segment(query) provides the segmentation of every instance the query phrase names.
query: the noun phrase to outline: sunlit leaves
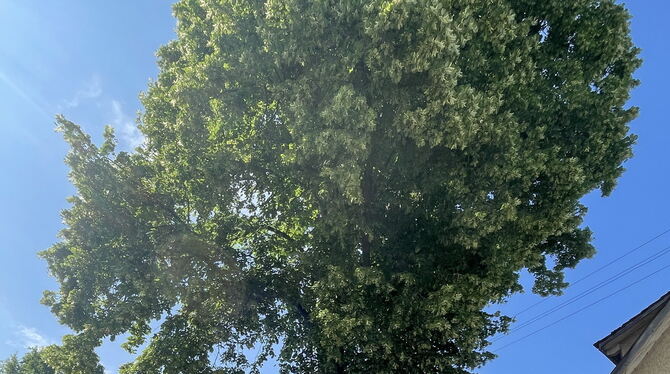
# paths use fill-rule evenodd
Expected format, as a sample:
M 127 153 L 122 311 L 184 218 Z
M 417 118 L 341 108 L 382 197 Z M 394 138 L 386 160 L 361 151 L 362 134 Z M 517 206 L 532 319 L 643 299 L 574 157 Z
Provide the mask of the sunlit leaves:
M 613 1 L 450 0 L 421 2 L 409 0 L 339 1 L 272 0 L 268 1 L 183 0 L 175 5 L 178 38 L 158 51 L 161 74 L 142 97 L 145 108 L 140 125 L 148 141 L 135 154 L 115 153 L 113 134 L 108 130 L 100 148 L 72 122 L 59 118 L 62 132 L 72 148 L 67 160 L 77 193 L 65 213 L 62 241 L 43 253 L 61 288 L 44 299 L 58 317 L 78 333 L 46 351 L 70 374 L 97 360 L 92 349 L 105 337 L 131 333 L 125 348 L 141 350 L 137 359 L 122 368 L 123 373 L 210 373 L 255 371 L 269 356 L 276 355 L 284 372 L 427 372 L 466 373 L 493 357 L 486 350 L 488 337 L 507 328 L 510 318 L 482 310 L 521 289 L 517 276 L 524 267 L 537 276 L 533 291 L 547 296 L 564 288 L 563 270 L 594 254 L 579 198 L 595 189 L 610 193 L 635 140 L 626 126 L 637 112 L 624 106 L 635 81 L 631 75 L 639 63 L 629 37 L 627 12 Z

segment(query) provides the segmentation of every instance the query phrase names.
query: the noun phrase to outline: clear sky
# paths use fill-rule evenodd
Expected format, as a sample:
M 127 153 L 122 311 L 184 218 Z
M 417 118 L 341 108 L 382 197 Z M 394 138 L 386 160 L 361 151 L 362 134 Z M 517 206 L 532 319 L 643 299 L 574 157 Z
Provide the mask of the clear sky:
M 132 122 L 140 106 L 137 95 L 157 73 L 154 52 L 158 47 L 174 37 L 174 25 L 169 2 L 129 1 L 90 2 L 78 1 L 0 0 L 0 208 L 0 306 L 0 359 L 14 352 L 23 353 L 27 346 L 50 344 L 67 332 L 39 301 L 43 289 L 55 289 L 55 282 L 48 276 L 45 263 L 35 254 L 54 243 L 61 225 L 59 211 L 66 207 L 65 197 L 73 193 L 63 161 L 66 150 L 64 142 L 53 130 L 53 115 L 61 112 L 99 138 L 105 124 L 116 126 L 122 147 L 131 148 L 142 139 Z M 568 274 L 568 280 L 576 280 L 599 268 L 670 227 L 670 202 L 667 191 L 670 180 L 670 131 L 667 113 L 670 103 L 670 43 L 665 34 L 670 5 L 667 0 L 625 1 L 633 16 L 633 39 L 642 49 L 644 64 L 636 74 L 643 84 L 633 92 L 631 104 L 641 107 L 641 116 L 632 123 L 632 131 L 639 136 L 634 158 L 626 164 L 627 170 L 611 197 L 605 198 L 592 194 L 583 199 L 589 208 L 586 224 L 594 231 L 598 254 Z M 670 269 L 666 269 L 600 303 L 499 351 L 500 357 L 479 370 L 479 374 L 606 373 L 614 366 L 592 345 L 670 289 Z M 670 264 L 670 255 L 666 255 L 564 308 L 495 342 L 494 351 Z M 571 288 L 561 298 L 553 298 L 520 315 L 518 326 L 536 315 L 554 307 L 669 245 L 670 238 L 667 234 Z M 104 365 L 112 372 L 129 357 L 115 345 L 106 343 L 99 352 Z M 541 299 L 531 294 L 513 296 L 502 309 L 512 316 Z

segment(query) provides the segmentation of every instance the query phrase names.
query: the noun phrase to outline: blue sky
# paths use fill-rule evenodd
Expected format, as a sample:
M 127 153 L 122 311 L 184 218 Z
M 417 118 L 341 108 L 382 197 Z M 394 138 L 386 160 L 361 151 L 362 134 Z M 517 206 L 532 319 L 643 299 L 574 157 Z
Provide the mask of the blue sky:
M 0 357 L 25 350 L 27 346 L 56 342 L 66 331 L 39 301 L 43 290 L 56 287 L 36 253 L 54 243 L 61 224 L 59 213 L 66 206 L 65 197 L 73 193 L 63 161 L 66 148 L 60 136 L 53 131 L 53 114 L 63 113 L 99 138 L 105 124 L 116 126 L 122 147 L 129 149 L 142 140 L 132 123 L 140 107 L 137 96 L 157 73 L 154 52 L 158 47 L 174 37 L 174 25 L 169 2 L 90 2 L 67 0 L 52 2 L 33 0 L 2 0 L 0 4 L 0 186 L 0 239 Z M 632 131 L 639 136 L 634 158 L 626 164 L 627 171 L 611 197 L 601 199 L 597 193 L 584 198 L 589 210 L 586 222 L 594 233 L 598 254 L 568 274 L 568 280 L 579 279 L 650 238 L 670 227 L 670 201 L 667 190 L 670 180 L 670 130 L 667 125 L 670 79 L 670 44 L 664 35 L 670 3 L 665 0 L 626 1 L 634 17 L 632 23 L 634 41 L 643 49 L 644 66 L 636 74 L 643 84 L 634 91 L 631 104 L 641 107 L 641 116 L 632 123 Z M 498 352 L 500 357 L 479 370 L 480 374 L 507 373 L 523 374 L 581 372 L 609 372 L 613 365 L 591 345 L 670 289 L 670 270 L 665 270 L 594 306 Z M 496 342 L 494 350 L 559 319 L 670 263 L 667 255 L 547 317 Z M 521 323 L 602 281 L 670 244 L 669 233 L 570 289 L 564 297 L 551 299 L 518 317 Z M 129 357 L 115 345 L 107 343 L 98 351 L 106 367 L 112 372 Z M 512 297 L 501 309 L 512 315 L 538 301 L 540 297 L 521 293 Z

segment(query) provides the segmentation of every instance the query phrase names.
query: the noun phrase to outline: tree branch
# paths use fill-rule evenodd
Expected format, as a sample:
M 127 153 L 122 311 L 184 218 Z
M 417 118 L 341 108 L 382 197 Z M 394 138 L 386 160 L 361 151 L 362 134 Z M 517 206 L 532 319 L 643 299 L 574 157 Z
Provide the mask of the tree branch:
M 264 229 L 265 228 L 275 234 L 295 244 L 296 240 L 294 239 L 286 233 L 270 225 L 264 225 Z

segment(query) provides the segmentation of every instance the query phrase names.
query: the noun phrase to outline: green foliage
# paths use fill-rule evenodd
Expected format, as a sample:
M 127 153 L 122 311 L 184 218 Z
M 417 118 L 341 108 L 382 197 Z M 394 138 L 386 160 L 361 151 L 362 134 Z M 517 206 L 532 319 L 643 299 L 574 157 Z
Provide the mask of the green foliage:
M 0 374 L 21 374 L 21 364 L 19 360 L 15 354 L 5 360 L 0 362 Z
M 33 348 L 28 352 L 19 360 L 17 356 L 13 355 L 5 361 L 0 362 L 0 374 L 54 374 L 56 373 L 54 369 L 46 363 L 44 356 L 44 350 L 40 350 Z
M 629 35 L 627 11 L 612 0 L 451 0 L 427 1 L 183 0 L 175 5 L 179 38 L 159 50 L 160 75 L 142 98 L 145 107 L 140 126 L 148 141 L 134 153 L 114 152 L 114 135 L 108 130 L 100 148 L 74 124 L 59 117 L 60 129 L 71 146 L 67 160 L 77 192 L 63 216 L 66 225 L 60 242 L 42 254 L 61 287 L 43 298 L 62 322 L 78 332 L 47 351 L 49 362 L 65 373 L 90 373 L 98 371 L 94 349 L 104 337 L 132 334 L 124 345 L 130 352 L 144 346 L 137 359 L 123 367 L 122 373 L 253 373 L 270 356 L 277 355 L 283 372 L 305 373 L 420 372 L 467 373 L 494 356 L 486 350 L 488 337 L 507 328 L 510 318 L 482 310 L 521 290 L 517 274 L 524 268 L 537 276 L 533 290 L 541 295 L 557 294 L 564 287 L 563 270 L 594 254 L 579 198 L 596 188 L 609 195 L 635 140 L 626 127 L 637 111 L 624 106 L 635 81 L 631 75 L 639 63 Z M 149 328 L 154 320 L 162 321 L 157 332 Z M 243 355 L 250 347 L 257 355 Z
M 103 374 L 104 369 L 100 363 L 97 355 L 92 348 L 101 345 L 101 340 L 95 337 L 90 332 L 86 331 L 78 335 L 67 335 L 63 337 L 61 346 L 52 345 L 44 348 L 42 355 L 45 361 L 59 373 L 96 374 Z

